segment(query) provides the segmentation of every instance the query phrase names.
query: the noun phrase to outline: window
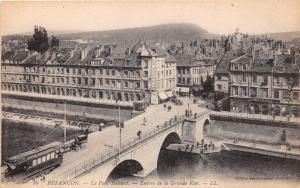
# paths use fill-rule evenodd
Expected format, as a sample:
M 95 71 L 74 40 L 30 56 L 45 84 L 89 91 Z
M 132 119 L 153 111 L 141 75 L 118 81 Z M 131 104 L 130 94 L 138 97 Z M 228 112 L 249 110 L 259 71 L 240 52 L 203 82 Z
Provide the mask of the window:
M 88 85 L 88 78 L 84 78 L 84 84 L 87 85 Z
M 234 64 L 234 69 L 237 70 L 238 70 L 238 64 Z
M 257 83 L 257 75 L 253 75 L 252 77 L 253 83 Z
M 111 85 L 113 87 L 115 87 L 116 83 L 114 80 L 112 80 Z
M 148 89 L 148 81 L 144 81 L 144 88 L 147 89 Z
M 243 64 L 243 70 L 246 70 L 246 64 Z
M 263 75 L 263 80 L 262 85 L 267 85 L 268 83 L 268 76 L 267 75 Z
M 81 78 L 77 78 L 77 83 L 80 84 L 81 84 Z
M 69 74 L 69 68 L 66 68 L 66 73 Z
M 126 76 L 128 76 L 128 71 L 124 71 L 124 76 L 128 77 Z
M 284 90 L 282 94 L 283 99 L 289 99 L 289 95 L 288 90 Z
M 81 74 L 81 68 L 78 68 L 78 74 Z
M 50 154 L 51 156 L 50 155 L 51 159 L 55 158 L 55 153 L 53 152 Z
M 221 75 L 217 75 L 217 80 L 221 80 Z
M 257 88 L 250 88 L 250 97 L 257 97 Z
M 50 160 L 51 158 L 50 154 L 49 153 L 46 157 L 46 160 Z
M 113 70 L 111 71 L 113 76 L 115 76 L 115 70 Z
M 103 85 L 103 81 L 100 77 L 98 80 L 98 85 L 101 86 Z
M 278 76 L 274 76 L 274 82 L 277 86 L 279 83 L 279 77 Z
M 101 69 L 99 69 L 99 74 L 102 75 L 103 74 L 103 70 Z
M 140 82 L 136 82 L 135 88 L 136 87 L 138 90 L 140 87 Z
M 233 87 L 233 93 L 234 95 L 238 95 L 238 87 Z
M 124 87 L 128 88 L 128 82 L 126 80 L 124 83 Z
M 106 70 L 106 75 L 110 75 L 110 74 L 109 70 Z
M 246 91 L 246 87 L 241 87 L 241 94 L 242 96 L 246 96 L 247 95 Z
M 298 100 L 299 98 L 299 92 L 293 92 L 293 98 L 294 100 Z
M 220 90 L 221 90 L 222 85 L 221 84 L 217 84 L 217 89 Z
M 32 166 L 36 166 L 37 164 L 37 160 L 35 158 L 32 162 Z
M 41 158 L 38 158 L 37 160 L 37 164 L 41 164 Z
M 88 68 L 85 68 L 85 73 L 87 76 L 88 72 Z
M 144 76 L 148 77 L 148 71 L 144 71 Z
M 262 97 L 264 98 L 268 98 L 268 89 L 262 89 Z
M 91 78 L 91 86 L 95 86 L 95 78 Z
M 110 84 L 109 80 L 106 80 L 106 86 L 109 86 Z
M 144 68 L 147 69 L 148 67 L 148 60 L 144 60 Z
M 245 83 L 246 81 L 246 75 L 244 73 L 242 76 L 242 82 Z
M 278 99 L 279 97 L 279 92 L 280 91 L 276 90 L 274 92 L 274 98 Z

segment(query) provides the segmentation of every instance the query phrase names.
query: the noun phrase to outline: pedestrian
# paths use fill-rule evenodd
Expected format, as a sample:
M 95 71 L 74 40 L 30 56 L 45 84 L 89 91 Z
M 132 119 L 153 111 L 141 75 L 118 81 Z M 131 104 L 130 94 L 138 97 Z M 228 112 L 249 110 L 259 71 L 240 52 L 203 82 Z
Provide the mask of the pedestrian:
M 143 119 L 144 126 L 145 126 L 147 121 L 145 116 Z
M 189 112 L 190 112 L 190 115 L 192 115 L 192 113 L 191 108 Z
M 212 145 L 212 150 L 216 149 L 215 148 L 215 145 L 213 143 Z
M 204 145 L 204 139 L 201 140 L 201 145 Z
M 139 138 L 140 139 L 142 131 L 141 133 L 141 131 L 140 129 L 137 133 L 137 135 Z
M 166 111 L 166 104 L 163 105 L 163 106 Z

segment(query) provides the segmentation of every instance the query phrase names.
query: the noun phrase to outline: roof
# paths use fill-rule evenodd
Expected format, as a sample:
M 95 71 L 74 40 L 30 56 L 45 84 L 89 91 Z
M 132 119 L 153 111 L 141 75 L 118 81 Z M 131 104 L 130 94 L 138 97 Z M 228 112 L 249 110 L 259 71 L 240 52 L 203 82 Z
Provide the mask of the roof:
M 229 51 L 224 54 L 220 60 L 220 62 L 217 66 L 215 72 L 215 74 L 229 74 L 230 66 L 230 61 L 231 61 L 236 58 L 237 57 L 235 57 L 233 52 Z
M 267 72 L 282 73 L 280 72 L 289 73 L 299 73 L 300 67 L 300 59 L 299 55 L 285 54 L 281 54 L 279 55 L 278 55 L 274 58 L 269 58 L 265 59 L 257 58 L 253 59 L 253 58 L 254 57 L 245 55 L 246 56 L 241 57 L 234 61 L 235 63 L 242 64 L 251 64 L 250 70 L 247 71 L 256 72 Z
M 22 61 L 26 59 L 28 55 L 29 52 L 27 51 L 15 51 L 17 52 L 12 51 L 8 51 L 3 54 L 2 55 L 2 60 L 7 60 L 18 61 Z

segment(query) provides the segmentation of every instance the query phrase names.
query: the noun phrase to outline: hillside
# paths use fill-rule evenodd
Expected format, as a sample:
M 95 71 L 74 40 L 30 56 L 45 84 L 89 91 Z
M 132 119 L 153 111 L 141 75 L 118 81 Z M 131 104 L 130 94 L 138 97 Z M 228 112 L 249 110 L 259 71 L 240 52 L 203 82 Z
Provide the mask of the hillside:
M 296 38 L 289 42 L 289 44 L 293 44 L 298 47 L 300 47 L 300 37 L 298 38 Z
M 267 35 L 271 38 L 273 38 L 277 40 L 282 40 L 284 42 L 288 42 L 294 40 L 296 38 L 300 38 L 300 31 L 294 31 L 292 32 L 288 32 L 272 33 L 268 33 Z
M 125 29 L 116 30 L 98 31 L 85 32 L 57 35 L 61 39 L 79 39 L 77 38 L 88 40 L 94 40 L 104 42 L 117 42 L 115 43 L 124 42 L 134 42 L 138 40 L 156 41 L 160 42 L 179 41 L 187 41 L 204 38 L 209 36 L 209 33 L 205 30 L 195 25 L 191 24 L 166 24 L 162 25 L 144 27 Z

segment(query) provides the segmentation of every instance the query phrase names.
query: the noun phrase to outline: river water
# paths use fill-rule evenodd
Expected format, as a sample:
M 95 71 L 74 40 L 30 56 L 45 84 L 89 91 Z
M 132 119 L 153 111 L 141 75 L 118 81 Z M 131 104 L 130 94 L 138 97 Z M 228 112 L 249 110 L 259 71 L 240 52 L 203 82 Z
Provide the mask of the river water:
M 146 178 L 146 180 L 163 179 L 192 179 L 201 180 L 202 182 L 206 182 L 239 180 L 293 180 L 300 181 L 300 162 L 295 160 L 286 159 L 268 156 L 249 154 L 238 152 L 225 151 L 202 158 L 198 157 L 193 157 L 173 152 L 162 151 L 164 152 L 163 156 L 159 159 L 158 168 Z

